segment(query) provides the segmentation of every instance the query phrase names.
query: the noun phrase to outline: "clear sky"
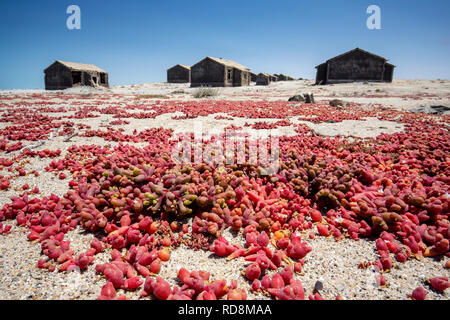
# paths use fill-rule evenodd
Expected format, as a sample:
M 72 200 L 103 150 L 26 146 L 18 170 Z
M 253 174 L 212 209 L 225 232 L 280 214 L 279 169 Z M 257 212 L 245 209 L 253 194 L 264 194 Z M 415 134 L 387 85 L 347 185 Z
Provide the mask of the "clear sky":
M 116 85 L 166 81 L 166 68 L 179 63 L 192 65 L 206 56 L 221 57 L 239 62 L 256 72 L 285 73 L 294 77 L 315 78 L 315 66 L 332 57 L 357 47 L 385 57 L 396 67 L 394 78 L 409 78 L 450 79 L 450 1 L 446 0 L 277 0 L 186 0 L 182 1 L 168 0 L 107 0 L 1 0 L 0 5 L 0 89 L 25 88 L 44 88 L 43 70 L 57 59 L 69 61 L 95 64 L 109 72 L 111 85 Z M 67 15 L 66 10 L 71 3 L 81 7 L 81 30 L 69 30 L 66 26 Z M 370 30 L 366 27 L 367 7 L 374 4 L 381 8 L 381 30 Z

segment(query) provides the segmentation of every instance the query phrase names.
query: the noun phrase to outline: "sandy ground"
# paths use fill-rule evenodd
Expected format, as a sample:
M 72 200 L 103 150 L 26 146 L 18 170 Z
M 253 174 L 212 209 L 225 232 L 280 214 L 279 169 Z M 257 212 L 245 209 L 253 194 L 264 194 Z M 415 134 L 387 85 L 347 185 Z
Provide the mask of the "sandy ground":
M 312 92 L 316 98 L 331 99 L 342 99 L 355 102 L 371 104 L 375 103 L 404 110 L 409 110 L 428 105 L 448 105 L 450 97 L 450 80 L 432 80 L 422 79 L 412 80 L 394 79 L 393 83 L 367 83 L 361 82 L 345 84 L 335 84 L 323 86 L 315 86 L 313 80 L 303 80 L 274 82 L 267 86 L 257 86 L 253 83 L 246 87 L 219 88 L 219 95 L 214 99 L 221 100 L 272 100 L 287 99 L 294 94 Z M 188 84 L 152 83 L 121 86 L 114 86 L 108 89 L 94 89 L 86 87 L 68 89 L 63 92 L 78 94 L 86 94 L 98 92 L 132 95 L 166 95 L 169 99 L 184 100 L 192 100 L 192 94 L 197 88 L 190 88 Z M 0 94 L 20 93 L 42 93 L 46 90 L 2 90 Z
M 324 283 L 323 298 L 334 299 L 338 293 L 345 299 L 407 299 L 408 294 L 427 279 L 436 276 L 450 276 L 449 271 L 443 267 L 448 257 L 438 260 L 428 259 L 420 261 L 410 260 L 385 275 L 387 286 L 379 288 L 374 281 L 373 271 L 358 268 L 359 263 L 374 260 L 376 253 L 373 241 L 363 240 L 357 242 L 350 240 L 336 242 L 331 238 L 317 237 L 313 240 L 307 240 L 314 250 L 307 256 L 302 275 L 295 276 L 302 281 L 307 295 L 312 293 L 315 282 L 319 280 Z M 252 85 L 248 87 L 230 88 L 219 88 L 219 95 L 212 100 L 276 100 L 286 101 L 292 94 L 313 93 L 317 102 L 340 99 L 361 104 L 361 108 L 370 108 L 377 105 L 398 110 L 416 111 L 420 108 L 436 105 L 450 106 L 450 81 L 434 80 L 394 80 L 393 84 L 377 83 L 361 83 L 320 86 L 313 86 L 313 80 L 277 82 L 265 87 Z M 95 264 L 106 262 L 109 256 L 108 252 L 96 256 L 96 261 L 82 274 L 75 273 L 67 274 L 39 270 L 35 266 L 40 255 L 40 244 L 32 244 L 26 240 L 25 229 L 16 226 L 15 222 L 11 221 L 5 223 L 13 226 L 11 234 L 0 236 L 0 299 L 96 299 L 105 281 L 94 270 Z M 0 91 L 0 108 L 4 110 L 18 103 L 34 109 L 44 108 L 45 104 L 33 105 L 39 98 L 29 98 L 31 94 L 43 94 L 49 98 L 48 107 L 61 108 L 60 112 L 42 112 L 43 115 L 66 117 L 74 114 L 78 107 L 91 106 L 102 102 L 98 95 L 108 96 L 106 103 L 123 107 L 160 99 L 179 101 L 199 101 L 191 96 L 195 90 L 186 84 L 153 83 L 113 87 L 109 89 L 77 88 L 53 92 L 41 90 L 10 90 Z M 161 126 L 172 129 L 177 133 L 188 131 L 200 122 L 206 133 L 220 132 L 230 125 L 242 126 L 250 134 L 259 134 L 265 131 L 252 129 L 244 125 L 262 121 L 272 123 L 281 119 L 254 119 L 234 117 L 219 113 L 193 119 L 172 119 L 184 114 L 178 112 L 162 114 L 152 119 L 133 119 L 130 123 L 113 127 L 131 135 L 134 129 L 140 130 Z M 173 284 L 177 284 L 175 279 L 178 268 L 187 265 L 196 270 L 210 270 L 212 279 L 237 279 L 241 287 L 248 288 L 248 283 L 238 274 L 245 262 L 242 258 L 231 261 L 214 258 L 210 252 L 196 251 L 182 246 L 173 252 L 169 262 L 163 264 L 161 275 Z M 298 117 L 288 118 L 292 125 L 278 128 L 279 135 L 296 135 L 294 124 L 306 124 L 318 134 L 325 136 L 336 136 L 375 137 L 380 134 L 403 131 L 403 124 L 370 117 L 363 120 L 345 120 L 339 123 L 313 123 Z M 69 178 L 62 180 L 44 170 L 52 159 L 31 158 L 25 166 L 25 170 L 34 169 L 40 173 L 39 178 L 29 175 L 17 178 L 9 191 L 0 191 L 0 205 L 10 202 L 9 198 L 17 193 L 14 189 L 28 183 L 30 188 L 39 187 L 42 196 L 53 193 L 62 196 L 68 189 L 67 183 Z M 33 150 L 61 149 L 63 158 L 67 148 L 73 145 L 92 144 L 111 146 L 118 144 L 97 137 L 91 138 L 76 136 L 69 142 L 64 142 L 62 136 L 54 136 L 52 140 L 46 140 L 44 145 Z M 65 236 L 72 241 L 71 247 L 76 253 L 85 251 L 92 236 L 78 228 Z M 85 119 L 69 119 L 76 124 L 90 125 L 92 130 L 103 129 L 113 119 L 111 115 L 92 112 L 96 117 Z M 428 299 L 449 299 L 449 293 L 440 294 L 429 290 Z M 7 154 L 2 151 L 1 157 L 12 157 L 18 151 Z M 263 299 L 267 297 L 250 294 L 248 298 Z M 230 241 L 240 241 L 231 234 L 226 234 Z M 1 122 L 0 129 L 12 125 L 7 122 Z M 61 95 L 72 95 L 72 100 L 62 99 Z M 138 294 L 127 294 L 131 298 L 138 298 Z M 35 142 L 22 141 L 24 146 Z M 216 119 L 226 115 L 229 119 Z M 142 96 L 138 103 L 135 96 Z M 135 113 L 140 110 L 128 110 Z

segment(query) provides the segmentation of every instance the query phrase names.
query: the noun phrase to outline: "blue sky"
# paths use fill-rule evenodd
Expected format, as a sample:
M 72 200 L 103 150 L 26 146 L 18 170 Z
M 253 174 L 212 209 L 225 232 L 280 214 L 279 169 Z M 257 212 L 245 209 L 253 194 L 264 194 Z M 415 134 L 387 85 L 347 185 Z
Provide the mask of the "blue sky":
M 111 0 L 107 1 L 93 0 L 2 0 L 0 6 L 0 37 L 2 45 L 0 52 L 0 89 L 23 88 L 44 88 L 43 70 L 56 59 L 96 64 L 110 73 L 110 85 L 118 85 L 162 81 L 166 80 L 166 69 L 177 63 L 191 65 L 208 55 L 235 60 L 256 72 L 285 73 L 296 77 L 315 78 L 314 67 L 327 59 L 357 47 L 364 49 L 385 57 L 397 66 L 394 78 L 409 78 L 450 79 L 450 1 L 446 0 L 369 0 L 270 0 L 236 0 L 219 1 L 215 0 L 165 1 Z M 81 8 L 81 30 L 68 30 L 66 26 L 67 6 L 75 4 Z M 366 27 L 367 7 L 374 4 L 381 8 L 381 30 L 370 30 Z

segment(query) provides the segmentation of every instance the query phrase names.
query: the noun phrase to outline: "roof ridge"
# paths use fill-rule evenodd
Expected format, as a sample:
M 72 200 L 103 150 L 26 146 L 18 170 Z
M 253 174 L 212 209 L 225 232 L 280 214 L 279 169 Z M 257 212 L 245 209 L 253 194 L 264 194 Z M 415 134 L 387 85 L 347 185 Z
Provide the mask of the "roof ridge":
M 187 65 L 181 64 L 177 64 L 180 66 L 185 67 L 190 69 L 192 67 Z
M 356 48 L 343 53 L 327 60 L 325 61 L 328 62 L 335 59 L 339 58 L 345 55 L 355 51 L 360 51 L 367 54 L 377 57 L 385 61 L 389 61 L 387 59 L 375 54 L 368 51 L 362 49 L 358 47 L 356 47 Z
M 249 68 L 244 66 L 234 61 L 228 59 L 220 58 L 216 58 L 211 56 L 207 56 L 206 58 L 212 59 L 212 60 L 222 64 L 226 65 L 239 69 L 243 70 L 248 71 L 251 69 Z
M 57 59 L 58 60 L 54 61 L 62 64 L 70 69 L 77 70 L 88 70 L 100 72 L 105 72 L 106 74 L 106 71 L 93 64 L 89 64 L 83 63 L 73 62 L 65 61 Z

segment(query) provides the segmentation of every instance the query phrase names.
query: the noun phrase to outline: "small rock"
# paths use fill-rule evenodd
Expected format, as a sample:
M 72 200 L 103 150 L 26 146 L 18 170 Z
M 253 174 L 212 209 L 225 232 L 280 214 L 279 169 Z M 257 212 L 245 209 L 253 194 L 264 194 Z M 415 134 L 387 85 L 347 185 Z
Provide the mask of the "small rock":
M 304 94 L 305 102 L 305 103 L 310 104 L 308 103 L 314 104 L 315 102 L 313 94 L 312 93 L 310 94 Z
M 323 290 L 323 283 L 320 281 L 316 281 L 315 285 L 314 286 L 314 291 L 318 291 Z
M 432 113 L 437 114 L 443 114 L 448 111 L 450 111 L 450 107 L 446 106 L 438 105 L 436 106 L 430 106 L 431 109 L 436 110 Z
M 333 99 L 335 100 L 331 100 L 329 103 L 330 106 L 338 108 L 347 106 L 348 103 L 347 103 L 342 100 L 338 99 Z
M 301 95 L 297 95 L 290 97 L 288 101 L 303 101 L 301 102 L 305 101 L 304 97 Z
M 32 275 L 33 278 L 37 280 L 41 280 L 42 278 L 42 276 L 38 275 Z

